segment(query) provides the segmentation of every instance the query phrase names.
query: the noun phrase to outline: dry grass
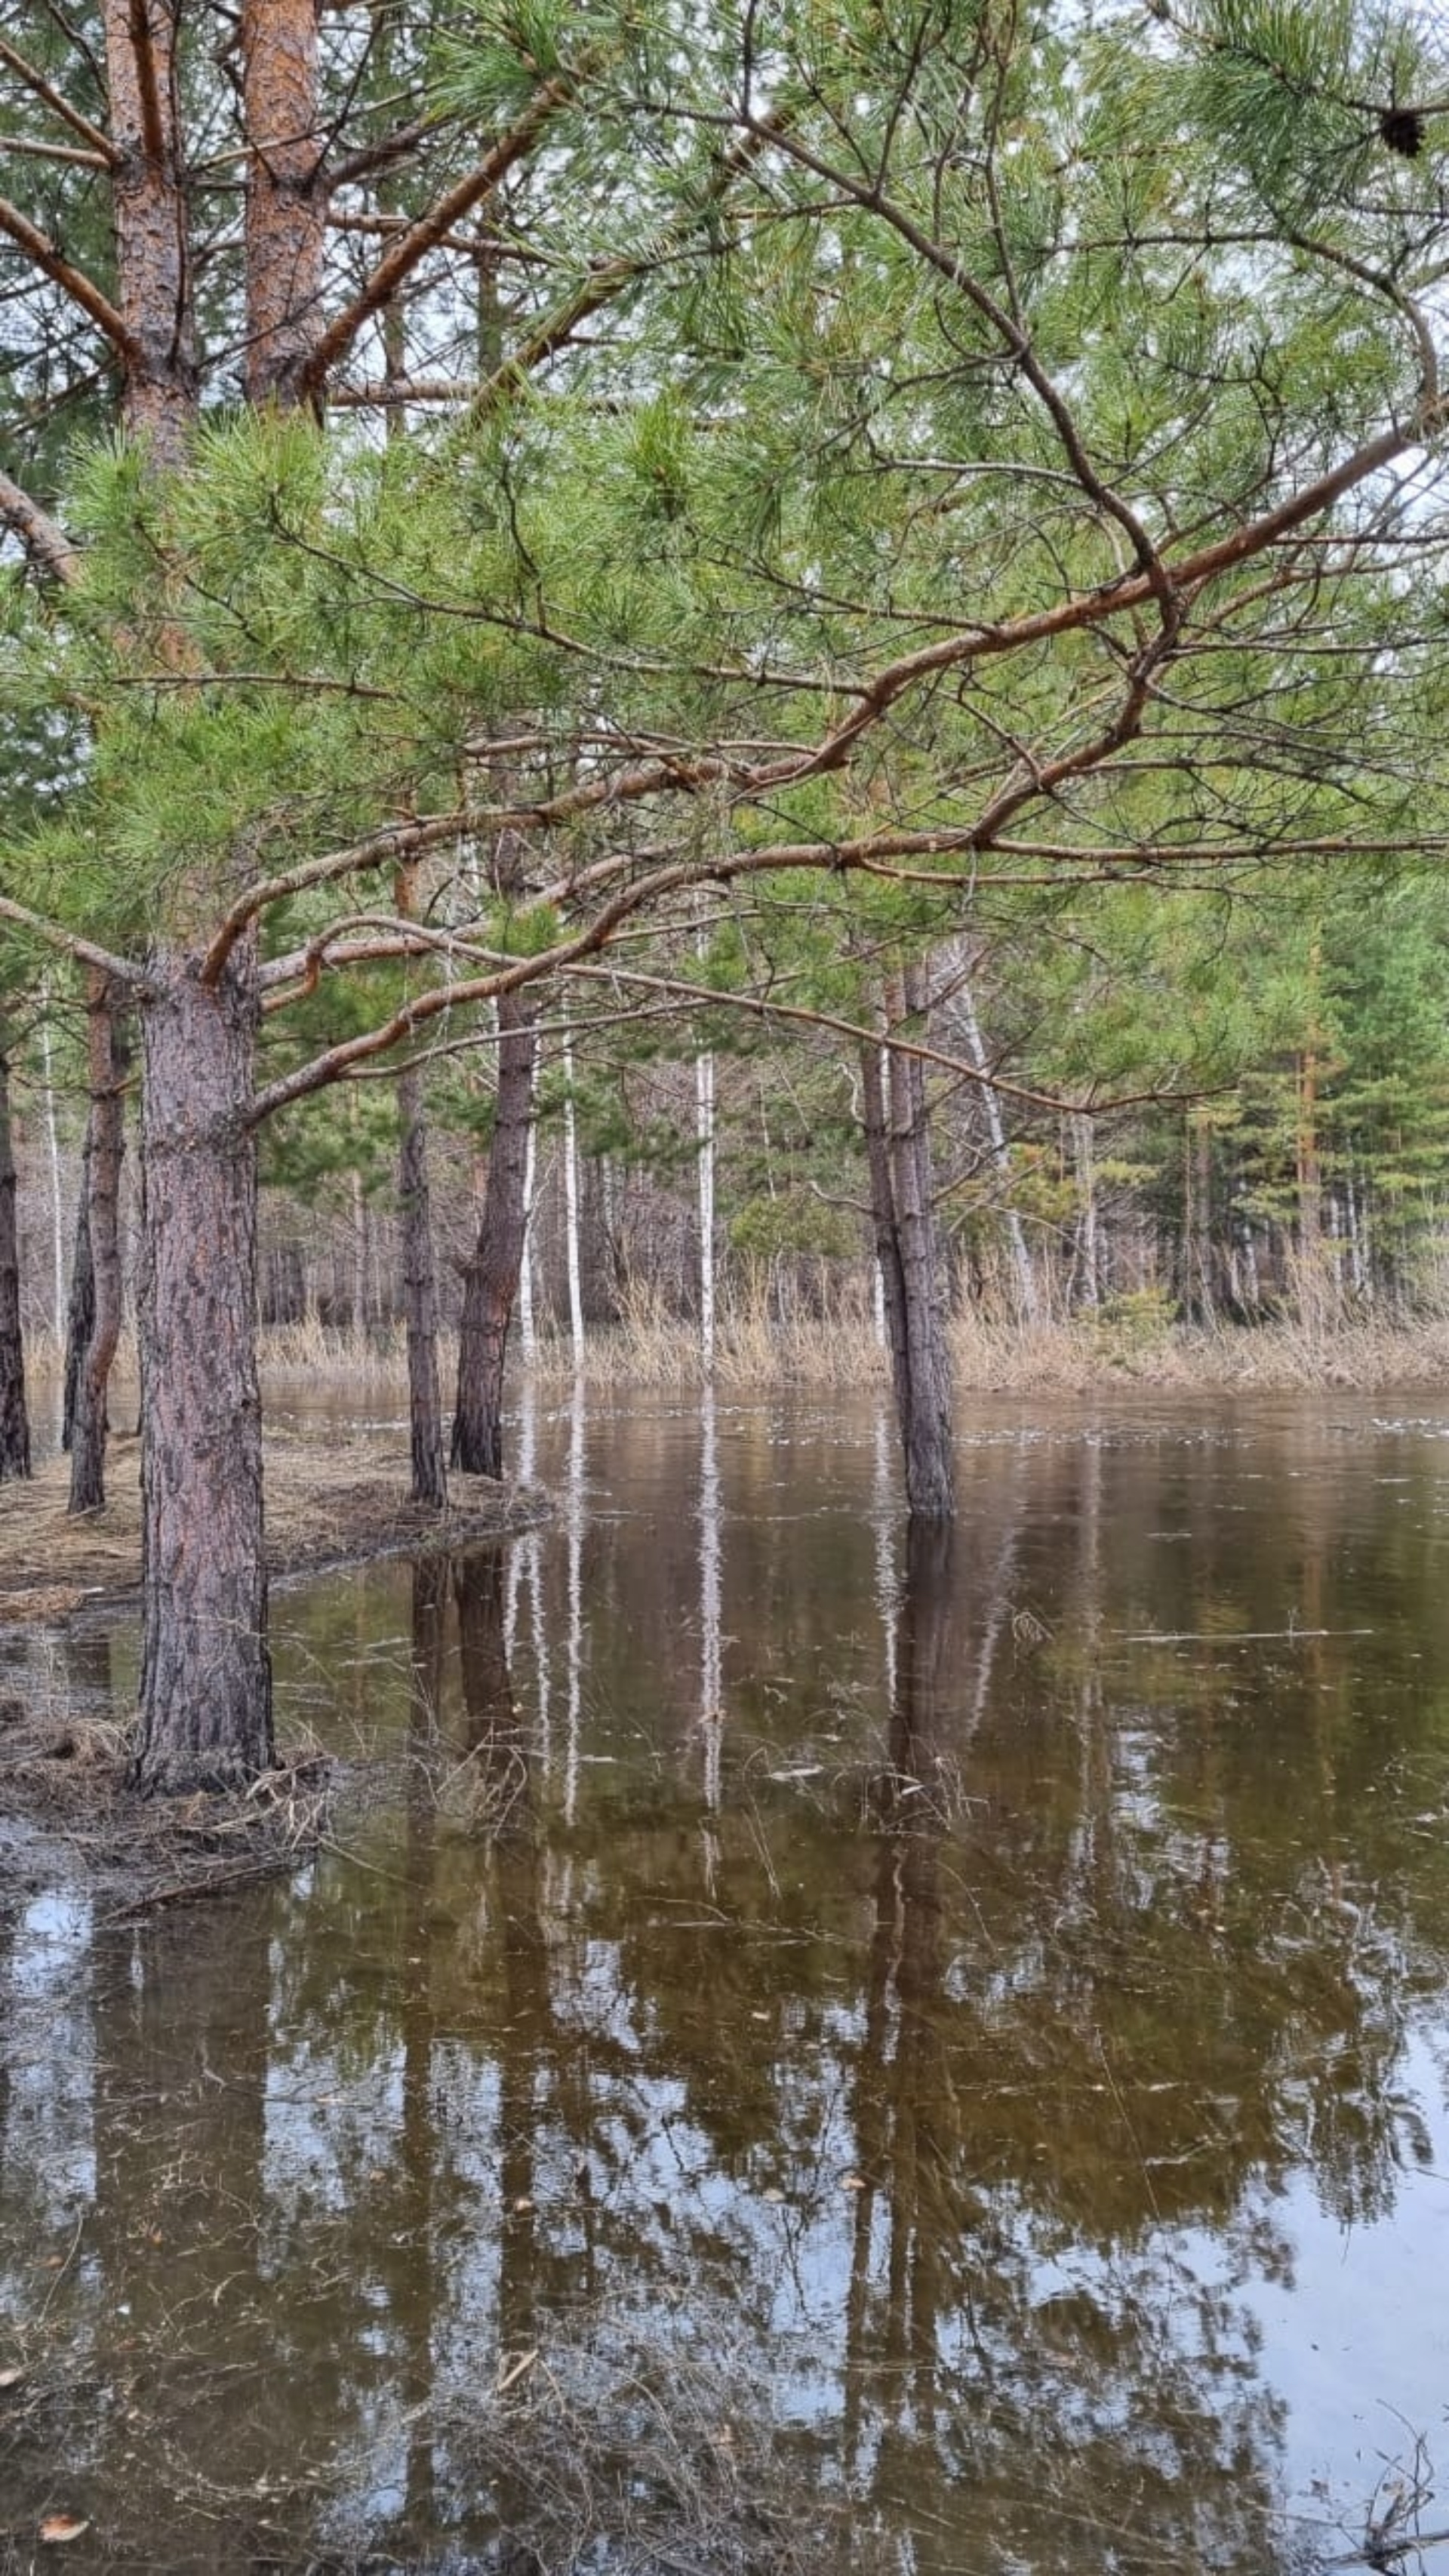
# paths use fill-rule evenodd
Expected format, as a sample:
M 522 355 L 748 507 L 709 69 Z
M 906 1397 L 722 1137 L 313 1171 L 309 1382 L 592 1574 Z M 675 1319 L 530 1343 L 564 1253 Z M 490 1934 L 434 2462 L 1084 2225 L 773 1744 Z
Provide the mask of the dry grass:
M 962 1311 L 948 1328 L 954 1380 L 960 1393 L 1087 1395 L 1133 1384 L 1189 1393 L 1357 1389 L 1367 1393 L 1449 1385 L 1449 1321 L 1437 1317 L 1309 1331 L 1290 1322 L 1209 1331 L 1169 1326 L 1125 1300 L 1121 1309 L 1028 1328 Z M 887 1386 L 888 1363 L 869 1312 L 822 1319 L 795 1317 L 780 1326 L 757 1311 L 735 1311 L 722 1318 L 716 1341 L 714 1383 L 730 1393 L 796 1385 L 824 1391 Z M 582 1374 L 589 1385 L 677 1389 L 704 1384 L 706 1374 L 696 1329 L 644 1307 L 607 1332 L 589 1335 Z M 572 1344 L 562 1337 L 539 1344 L 532 1373 L 545 1384 L 569 1383 L 575 1374 Z
M 821 2489 L 808 2439 L 791 2445 L 769 2412 L 769 2397 L 747 2355 L 731 2353 L 729 2319 L 718 2317 L 708 2337 L 640 2343 L 602 2327 L 592 2336 L 501 2358 L 497 2384 L 442 2412 L 450 2450 L 469 2463 L 475 2488 L 499 2501 L 496 2566 L 532 2576 L 583 2576 L 583 2570 L 607 2567 L 611 2576 L 847 2576 L 885 2576 L 901 2559 L 868 2510 Z
M 962 1390 L 1078 1394 L 1131 1383 L 1185 1392 L 1275 1392 L 1337 1388 L 1369 1393 L 1449 1385 L 1449 1322 L 1436 1318 L 1393 1324 L 1354 1324 L 1314 1333 L 1288 1321 L 1249 1328 L 1193 1329 L 1182 1327 L 1141 1334 L 1134 1319 L 1108 1315 L 1027 1329 L 997 1327 L 967 1314 L 954 1319 L 951 1338 L 955 1381 Z
M 296 1574 L 386 1554 L 468 1543 L 534 1523 L 547 1506 L 539 1495 L 477 1477 L 452 1477 L 449 1508 L 443 1516 L 408 1502 L 409 1460 L 405 1440 L 331 1431 L 315 1435 L 268 1434 L 264 1449 L 268 1564 L 274 1575 Z M 105 1511 L 73 1519 L 66 1513 L 70 1461 L 60 1457 L 44 1463 L 30 1482 L 0 1484 L 0 1621 L 51 1621 L 98 1600 L 124 1595 L 140 1584 L 139 1442 L 132 1438 L 111 1441 Z
M 1353 1389 L 1369 1393 L 1449 1384 L 1449 1317 L 1436 1312 L 1372 1322 L 1341 1322 L 1314 1329 L 1290 1320 L 1208 1330 L 1172 1325 L 1157 1300 L 1125 1298 L 1093 1314 L 1028 1327 L 971 1308 L 956 1312 L 949 1329 L 955 1383 L 964 1392 L 1088 1394 L 1130 1383 L 1197 1393 Z M 719 1315 L 712 1376 L 717 1387 L 732 1393 L 787 1386 L 844 1391 L 888 1384 L 888 1363 L 866 1298 L 847 1296 L 830 1316 L 772 1313 L 759 1295 L 742 1295 L 726 1303 Z M 591 1387 L 680 1390 L 706 1383 L 697 1325 L 668 1312 L 661 1296 L 639 1294 L 615 1325 L 589 1329 L 580 1373 L 567 1332 L 540 1334 L 526 1367 L 538 1384 L 568 1386 L 579 1373 Z M 405 1401 L 405 1348 L 401 1327 L 363 1334 L 313 1323 L 264 1329 L 260 1339 L 264 1381 L 280 1393 L 319 1384 Z M 123 1342 L 116 1378 L 115 1417 L 134 1421 L 135 1382 L 131 1347 Z M 40 1337 L 26 1356 L 37 1384 L 53 1385 L 55 1351 Z M 445 1335 L 440 1356 L 445 1390 L 456 1366 L 455 1344 Z

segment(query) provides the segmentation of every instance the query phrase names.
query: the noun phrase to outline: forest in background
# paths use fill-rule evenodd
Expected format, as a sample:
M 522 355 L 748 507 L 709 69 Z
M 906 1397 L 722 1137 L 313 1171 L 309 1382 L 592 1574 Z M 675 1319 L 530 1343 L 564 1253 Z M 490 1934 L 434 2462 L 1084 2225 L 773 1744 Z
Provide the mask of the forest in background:
M 1033 949 L 937 951 L 931 1020 L 945 1045 L 1039 1094 L 1061 1083 L 1063 1017 L 1080 1066 L 1134 1055 L 1145 1086 L 1160 1066 L 1193 1065 L 1201 1093 L 1072 1117 L 942 1069 L 930 1082 L 938 1225 L 950 1304 L 1001 1332 L 1086 1320 L 1101 1325 L 1106 1356 L 1144 1356 L 1175 1326 L 1245 1328 L 1273 1321 L 1325 1331 L 1443 1317 L 1449 1296 L 1449 919 L 1430 878 L 1334 903 L 1313 883 L 1201 904 L 1190 926 L 1144 903 L 1131 946 L 1089 947 L 1079 904 L 1068 931 L 1048 920 Z M 716 1012 L 705 1052 L 676 1024 L 540 1032 L 519 1339 L 632 1334 L 635 1354 L 664 1349 L 658 1327 L 698 1334 L 705 1265 L 704 1222 L 719 1309 L 794 1335 L 814 1324 L 856 1331 L 875 1300 L 859 1069 L 849 1048 L 819 1033 L 790 1039 Z M 264 1327 L 309 1327 L 395 1346 L 406 1315 L 395 1089 L 374 1083 L 333 1096 L 269 1139 L 261 1190 L 257 1311 Z M 79 1204 L 86 1102 L 80 1012 L 48 999 L 12 1065 L 24 1322 L 42 1352 L 63 1344 Z M 456 1329 L 465 1268 L 485 1195 L 497 1078 L 487 1038 L 433 1087 L 430 1146 L 441 1321 Z M 134 1321 L 136 1209 L 129 1185 L 121 1201 L 126 1309 Z
M 65 1307 L 73 1510 L 103 1501 L 107 1380 L 134 1295 L 146 1513 L 140 1780 L 153 1790 L 248 1774 L 269 1752 L 258 1320 L 405 1327 L 416 1502 L 442 1507 L 448 1472 L 501 1472 L 503 1364 L 523 1316 L 679 1314 L 709 1351 L 722 1296 L 860 1315 L 869 1296 L 889 1358 L 910 1516 L 952 1517 L 951 1317 L 1307 1327 L 1431 1311 L 1439 1297 L 1443 1071 L 1445 396 L 1437 337 L 1449 257 L 1449 62 L 1434 11 L 1342 0 L 1110 0 L 1042 12 L 1010 0 L 430 1 L 406 9 L 252 0 L 221 16 L 181 0 L 10 0 L 0 32 L 5 738 L 0 1059 L 22 1137 L 29 1318 Z M 16 1176 L 0 1147 L 0 1474 L 28 1472 Z M 456 1389 L 445 1427 L 437 1329 L 457 1312 Z

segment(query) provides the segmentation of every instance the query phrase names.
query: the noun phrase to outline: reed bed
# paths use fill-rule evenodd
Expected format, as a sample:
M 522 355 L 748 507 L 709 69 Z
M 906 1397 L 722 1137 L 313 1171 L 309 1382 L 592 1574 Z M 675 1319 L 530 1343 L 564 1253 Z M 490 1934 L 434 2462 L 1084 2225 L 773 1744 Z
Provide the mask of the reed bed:
M 1449 1387 L 1449 1318 L 1404 1319 L 1311 1330 L 1289 1321 L 1207 1330 L 1162 1323 L 1129 1310 L 1026 1326 L 964 1310 L 951 1317 L 948 1333 L 953 1379 L 959 1393 L 1082 1396 L 1133 1385 L 1185 1393 L 1356 1390 L 1366 1393 Z M 822 1391 L 888 1386 L 889 1364 L 871 1316 L 793 1317 L 780 1324 L 757 1313 L 737 1312 L 720 1321 L 711 1373 L 704 1364 L 697 1327 L 655 1314 L 636 1316 L 586 1338 L 581 1371 L 566 1336 L 538 1343 L 529 1366 L 539 1382 L 557 1387 L 581 1375 L 586 1385 L 679 1389 L 712 1381 L 726 1392 L 796 1385 Z
M 1433 1313 L 1308 1325 L 1287 1318 L 1252 1326 L 1190 1327 L 1173 1323 L 1152 1301 L 1123 1300 L 1098 1312 L 1028 1326 L 973 1308 L 956 1311 L 947 1327 L 953 1378 L 962 1393 L 1085 1395 L 1133 1384 L 1187 1393 L 1355 1390 L 1366 1393 L 1449 1387 L 1449 1316 Z M 515 1340 L 513 1365 L 540 1385 L 677 1390 L 712 1383 L 728 1392 L 787 1386 L 846 1391 L 888 1386 L 888 1360 L 868 1306 L 847 1304 L 831 1314 L 771 1313 L 762 1301 L 742 1299 L 725 1307 L 717 1323 L 712 1370 L 706 1366 L 697 1323 L 670 1314 L 659 1301 L 638 1300 L 614 1323 L 587 1330 L 580 1364 L 568 1331 L 545 1331 L 525 1356 Z M 263 1328 L 260 1341 L 264 1380 L 277 1388 L 341 1385 L 405 1401 L 406 1347 L 401 1325 L 357 1331 L 313 1322 Z M 134 1424 L 137 1380 L 133 1337 L 124 1336 L 113 1377 L 112 1422 Z M 60 1362 L 51 1336 L 37 1335 L 27 1344 L 27 1374 L 47 1397 L 56 1391 Z M 439 1365 L 446 1402 L 456 1366 L 456 1338 L 442 1336 Z

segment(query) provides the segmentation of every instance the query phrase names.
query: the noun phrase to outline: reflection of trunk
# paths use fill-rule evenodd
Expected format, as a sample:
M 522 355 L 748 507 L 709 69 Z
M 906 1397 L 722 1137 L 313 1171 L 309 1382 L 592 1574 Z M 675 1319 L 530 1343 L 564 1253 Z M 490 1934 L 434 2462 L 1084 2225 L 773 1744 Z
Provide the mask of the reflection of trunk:
M 507 1337 L 516 1296 L 525 1235 L 527 1154 L 536 1048 L 536 1005 L 527 995 L 509 993 L 499 997 L 497 1094 L 485 1198 L 476 1244 L 466 1274 L 460 1332 L 456 1404 L 452 1433 L 451 1464 L 464 1472 L 499 1477 L 503 1474 L 502 1409 Z
M 131 2353 L 146 2356 L 155 2421 L 165 2423 L 178 2455 L 211 2466 L 241 2494 L 274 2469 L 283 2446 L 291 2372 L 263 2366 L 275 2357 L 276 2326 L 258 2262 L 263 2218 L 270 1988 L 269 1931 L 283 1899 L 276 1888 L 253 1891 L 241 1908 L 224 1898 L 153 1914 L 139 1930 L 102 1929 L 94 1938 L 89 1985 L 94 2001 L 94 2225 L 86 2234 L 108 2316 L 124 2318 Z M 198 2567 L 215 2563 L 214 2499 L 196 2477 L 167 2504 L 165 2565 Z M 230 2369 L 199 2368 L 194 2334 L 176 2331 L 180 2318 L 221 2320 Z M 234 2390 L 239 2371 L 248 2381 L 248 2404 L 238 2409 Z
M 124 1053 L 118 1041 L 115 998 L 104 976 L 92 970 L 88 993 L 88 1065 L 90 1098 L 82 1217 L 89 1251 L 91 1320 L 88 1340 L 77 1372 L 71 1426 L 71 1473 L 68 1509 L 71 1515 L 100 1510 L 105 1502 L 104 1477 L 107 1429 L 107 1389 L 121 1328 L 122 1294 L 119 1225 L 120 1176 L 124 1151 Z
M 30 1437 L 24 1375 L 15 1172 L 9 1100 L 8 1030 L 0 1023 L 0 1481 L 31 1476 Z
M 437 1556 L 414 1560 L 412 1583 L 411 1685 L 403 1904 L 401 2180 L 405 2196 L 402 2231 L 407 2251 L 407 2281 L 398 2305 L 407 2330 L 401 2393 L 408 2423 L 407 2528 L 415 2541 L 430 2539 L 434 2520 L 434 2458 L 431 2428 L 435 2286 L 433 2187 L 437 2140 L 433 2121 L 432 2078 L 436 2019 L 432 1991 L 432 1909 L 435 1863 L 435 1816 L 431 1750 L 437 1734 L 442 1687 L 447 1563 Z
M 213 988 L 202 985 L 194 962 L 171 955 L 155 960 L 156 988 L 143 1005 L 145 1182 L 140 1324 L 143 1397 L 143 1558 L 144 1634 L 137 1781 L 146 1790 L 183 1791 L 252 1777 L 272 1759 L 271 1676 L 267 1649 L 260 1406 L 255 1347 L 256 1161 L 247 1124 L 257 1012 L 251 943 L 242 941 Z
M 455 1561 L 454 1584 L 459 1618 L 460 1666 L 469 1747 L 489 1782 L 496 1826 L 493 1844 L 502 1953 L 503 2011 L 498 2035 L 500 2155 L 504 2221 L 500 2262 L 498 2331 L 501 2350 L 517 2352 L 535 2341 L 538 2259 L 534 2199 L 538 2078 L 551 2027 L 547 1950 L 541 1918 L 541 1875 L 527 1755 L 521 1736 L 505 1648 L 503 1554 L 493 1548 Z M 506 2479 L 497 2488 L 500 2517 L 505 2526 L 521 2514 L 525 2490 L 514 2493 Z
M 496 1754 L 505 1771 L 517 1765 L 527 1780 L 505 1640 L 506 1599 L 501 1549 L 488 1548 L 454 1560 L 454 1586 L 459 1622 L 460 1673 L 466 1714 L 468 1751 L 483 1756 L 485 1771 Z
M 961 2234 L 961 2213 L 935 2205 L 953 2187 L 957 2141 L 942 2131 L 954 2097 L 943 2062 L 940 1843 L 943 1826 L 943 1700 L 950 1672 L 948 1621 L 956 1589 L 950 1524 L 910 1523 L 898 1626 L 875 1925 L 867 1979 L 865 2042 L 855 2115 L 857 2156 L 869 2186 L 857 2198 L 851 2286 L 847 2306 L 847 2440 L 858 2442 L 877 2192 L 885 2193 L 888 2213 L 886 2305 L 879 2359 L 899 2402 L 913 2373 L 913 2411 L 918 2424 L 928 2423 L 934 2406 L 938 2324 L 942 2301 L 938 2248 Z
M 932 1177 L 924 1071 L 919 1059 L 870 1043 L 862 1051 L 864 1119 L 877 1257 L 881 1275 L 897 1417 L 903 1445 L 908 1510 L 922 1519 L 948 1519 L 955 1510 L 948 1366 L 932 1208 Z M 927 1000 L 925 972 L 914 966 L 890 983 L 885 1001 L 888 1035 L 909 1015 L 923 1017 Z

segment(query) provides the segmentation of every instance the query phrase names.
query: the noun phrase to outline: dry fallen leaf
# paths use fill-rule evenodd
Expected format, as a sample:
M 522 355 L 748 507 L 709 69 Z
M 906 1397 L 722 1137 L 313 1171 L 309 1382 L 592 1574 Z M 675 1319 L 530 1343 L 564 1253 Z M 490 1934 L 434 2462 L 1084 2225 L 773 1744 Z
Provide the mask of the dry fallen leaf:
M 21 2384 L 25 2372 L 19 2367 L 8 2367 L 0 2370 L 0 2392 L 7 2391 Z
M 867 2187 L 864 2178 L 855 2172 L 844 2175 L 841 2179 L 840 2188 L 846 2192 L 857 2193 L 864 2191 Z
M 88 2518 L 62 2512 L 45 2515 L 38 2526 L 38 2538 L 42 2543 L 61 2544 L 72 2542 L 84 2534 L 91 2527 Z

